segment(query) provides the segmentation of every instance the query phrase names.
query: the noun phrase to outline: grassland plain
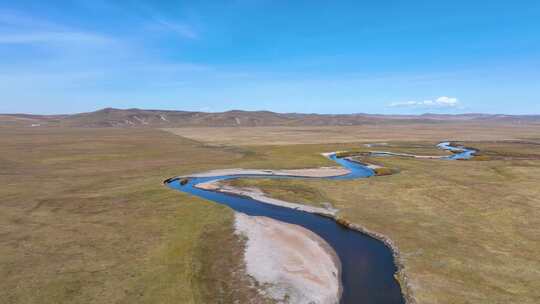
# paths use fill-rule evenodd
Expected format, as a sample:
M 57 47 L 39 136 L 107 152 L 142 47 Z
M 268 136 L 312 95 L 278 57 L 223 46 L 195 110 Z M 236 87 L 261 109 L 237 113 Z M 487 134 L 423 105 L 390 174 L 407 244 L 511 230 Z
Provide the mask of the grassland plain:
M 18 129 L 2 128 L 0 134 L 0 303 L 233 303 L 268 302 L 259 298 L 244 273 L 242 255 L 242 241 L 233 234 L 233 214 L 231 210 L 219 205 L 203 201 L 166 188 L 161 183 L 163 179 L 181 173 L 188 173 L 228 166 L 242 158 L 243 153 L 205 147 L 196 142 L 155 129 L 42 129 L 32 128 Z
M 372 158 L 376 162 L 391 168 L 399 168 L 400 174 L 352 181 L 296 180 L 291 184 L 273 180 L 238 180 L 230 182 L 236 186 L 259 187 L 270 196 L 297 202 L 319 204 L 329 201 L 340 210 L 339 215 L 349 221 L 386 235 L 393 239 L 399 248 L 418 303 L 538 303 L 540 299 L 540 259 L 537 254 L 540 249 L 540 154 L 537 140 L 513 142 L 466 142 L 492 157 L 491 161 L 451 161 L 385 157 Z M 432 155 L 440 152 L 433 149 L 435 142 L 404 143 L 391 143 L 385 150 Z M 358 144 L 354 149 L 360 151 L 372 149 Z M 332 147 L 314 146 L 315 150 L 326 150 Z M 254 148 L 269 151 L 273 148 L 259 146 Z M 305 152 L 311 150 L 304 145 Z
M 347 143 L 331 143 L 333 138 L 324 132 L 325 144 L 303 144 L 312 141 L 312 137 L 296 138 L 294 145 L 274 144 L 283 140 L 279 134 L 248 141 L 248 146 L 225 145 L 217 141 L 203 143 L 153 129 L 128 129 L 2 128 L 0 139 L 0 197 L 0 235 L 0 274 L 4 279 L 0 284 L 0 302 L 5 303 L 125 303 L 202 303 L 263 302 L 249 286 L 251 282 L 244 276 L 241 263 L 242 241 L 232 234 L 232 213 L 230 209 L 170 190 L 160 184 L 163 179 L 171 176 L 222 168 L 240 167 L 249 168 L 291 169 L 333 165 L 330 161 L 320 156 L 321 152 L 366 148 L 353 134 Z M 540 249 L 539 200 L 540 162 L 535 159 L 539 146 L 530 143 L 470 142 L 498 158 L 490 161 L 450 162 L 379 157 L 378 162 L 401 171 L 396 175 L 351 181 L 294 181 L 295 187 L 286 186 L 280 181 L 261 181 L 270 193 L 282 191 L 283 198 L 294 201 L 296 194 L 302 203 L 330 201 L 341 210 L 341 215 L 351 221 L 392 237 L 401 250 L 420 303 L 536 303 L 539 299 L 540 265 L 535 253 Z M 434 153 L 433 142 L 396 142 L 379 150 L 402 149 L 410 153 Z M 531 137 L 531 131 L 523 127 L 524 133 L 491 130 L 505 135 L 501 138 L 518 140 Z M 384 138 L 376 132 L 391 132 L 387 130 L 372 130 L 374 138 Z M 252 128 L 255 134 L 264 134 L 259 128 Z M 212 137 L 216 131 L 205 128 Z M 242 131 L 229 136 L 244 136 Z
M 459 140 L 477 141 L 518 139 L 536 137 L 540 134 L 540 123 L 525 123 L 521 124 L 497 122 L 462 122 L 422 123 L 369 124 L 357 126 L 313 126 L 291 127 L 234 127 L 212 128 L 203 127 L 187 128 L 169 128 L 165 130 L 185 137 L 212 144 L 243 145 L 266 145 L 271 144 L 276 145 L 340 143 L 363 142 L 405 141 L 439 141 L 448 139 Z

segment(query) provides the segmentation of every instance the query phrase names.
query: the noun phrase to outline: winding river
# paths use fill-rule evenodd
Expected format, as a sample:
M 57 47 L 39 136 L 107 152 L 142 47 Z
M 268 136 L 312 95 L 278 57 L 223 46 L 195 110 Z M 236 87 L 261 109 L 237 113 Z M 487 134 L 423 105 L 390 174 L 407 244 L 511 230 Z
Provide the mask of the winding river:
M 363 233 L 343 227 L 333 219 L 318 215 L 294 209 L 264 203 L 251 198 L 225 193 L 199 189 L 194 186 L 204 182 L 240 178 L 304 178 L 306 177 L 266 175 L 261 174 L 238 174 L 207 177 L 195 177 L 189 178 L 187 183 L 182 185 L 179 178 L 175 178 L 165 181 L 169 187 L 187 193 L 218 203 L 226 205 L 235 210 L 253 216 L 264 216 L 281 221 L 302 226 L 317 234 L 327 242 L 334 250 L 340 259 L 342 267 L 341 282 L 343 287 L 343 291 L 340 303 L 344 304 L 361 303 L 405 303 L 400 286 L 393 276 L 397 271 L 392 251 L 383 242 Z M 365 178 L 375 175 L 371 169 L 361 164 L 342 158 L 338 158 L 333 154 L 328 157 L 351 172 L 340 176 L 326 177 L 335 180 Z M 439 148 L 452 151 L 453 155 L 440 159 L 468 159 L 477 151 L 461 146 L 454 146 L 447 142 L 438 144 Z

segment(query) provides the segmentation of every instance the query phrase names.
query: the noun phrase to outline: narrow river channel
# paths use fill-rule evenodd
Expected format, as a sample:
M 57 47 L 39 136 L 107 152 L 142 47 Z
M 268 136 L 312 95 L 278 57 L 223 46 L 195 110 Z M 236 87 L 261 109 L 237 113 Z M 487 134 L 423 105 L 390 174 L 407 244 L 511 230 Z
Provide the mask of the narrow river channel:
M 200 183 L 211 181 L 240 178 L 306 178 L 304 177 L 265 175 L 244 175 L 240 174 L 208 177 L 191 177 L 186 184 L 181 185 L 179 179 L 171 179 L 166 183 L 169 187 L 207 200 L 226 205 L 237 211 L 253 216 L 264 216 L 281 221 L 302 226 L 319 235 L 333 248 L 341 261 L 342 269 L 341 283 L 343 287 L 343 291 L 340 303 L 344 304 L 369 303 L 389 303 L 396 304 L 405 303 L 400 287 L 394 276 L 397 270 L 393 257 L 392 251 L 383 242 L 363 233 L 343 227 L 330 218 L 306 212 L 265 203 L 249 198 L 236 195 L 199 189 L 193 186 Z M 365 166 L 330 154 L 329 158 L 350 171 L 347 175 L 328 177 L 326 179 L 348 179 L 365 178 L 375 175 L 373 171 Z M 452 156 L 445 159 L 466 159 L 471 157 L 476 151 L 462 147 L 454 147 L 445 142 L 438 145 L 439 148 L 448 150 L 461 149 L 458 151 L 454 150 Z

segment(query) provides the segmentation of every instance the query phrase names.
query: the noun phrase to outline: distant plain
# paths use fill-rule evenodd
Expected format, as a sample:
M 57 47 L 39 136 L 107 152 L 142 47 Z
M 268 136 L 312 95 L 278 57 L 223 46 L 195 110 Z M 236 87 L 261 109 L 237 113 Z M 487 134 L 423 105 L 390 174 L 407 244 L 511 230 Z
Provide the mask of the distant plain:
M 354 126 L 306 126 L 284 127 L 275 126 L 267 127 L 232 127 L 212 128 L 198 127 L 176 128 L 167 128 L 166 130 L 175 134 L 195 140 L 207 143 L 231 145 L 279 145 L 302 144 L 335 143 L 402 141 L 441 141 L 445 140 L 480 141 L 505 140 L 531 138 L 540 136 L 540 123 L 526 124 L 463 122 L 447 122 L 443 123 L 431 123 L 385 124 L 374 124 Z

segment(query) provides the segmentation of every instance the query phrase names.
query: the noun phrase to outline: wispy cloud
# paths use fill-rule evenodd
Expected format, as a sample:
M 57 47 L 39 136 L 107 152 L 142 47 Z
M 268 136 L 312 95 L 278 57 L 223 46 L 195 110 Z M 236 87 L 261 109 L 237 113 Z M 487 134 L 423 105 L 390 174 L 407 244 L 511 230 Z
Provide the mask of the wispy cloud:
M 191 63 L 187 62 L 169 62 L 165 63 L 155 62 L 151 64 L 144 63 L 140 65 L 132 65 L 129 69 L 135 70 L 139 72 L 164 73 L 189 73 L 193 74 L 196 73 L 213 72 L 217 72 L 216 69 L 211 66 L 207 65 Z
M 0 44 L 46 44 L 57 43 L 67 44 L 71 43 L 78 46 L 82 44 L 103 45 L 113 43 L 114 39 L 102 34 L 75 29 L 63 26 L 44 20 L 29 17 L 19 13 L 11 11 L 0 11 L 0 25 L 2 25 L 0 32 Z
M 0 33 L 0 44 L 15 44 L 58 43 L 80 43 L 102 45 L 113 42 L 113 40 L 104 36 L 91 33 L 72 31 L 61 31 L 57 32 L 53 31 L 28 31 L 30 32 L 14 33 Z
M 415 108 L 432 109 L 453 108 L 457 108 L 461 107 L 461 103 L 459 102 L 458 98 L 454 97 L 441 96 L 433 100 L 429 100 L 417 101 L 414 100 L 401 102 L 394 102 L 389 105 L 391 107 L 398 107 Z
M 137 2 L 134 7 L 138 13 L 146 22 L 146 29 L 168 32 L 175 34 L 181 38 L 186 39 L 195 40 L 200 38 L 199 32 L 197 30 L 194 26 L 182 18 L 176 18 L 173 20 L 162 12 L 156 10 L 149 3 Z
M 191 25 L 175 22 L 170 21 L 159 17 L 154 17 L 154 21 L 156 26 L 163 29 L 168 30 L 175 33 L 184 38 L 191 39 L 198 39 L 199 35 Z

